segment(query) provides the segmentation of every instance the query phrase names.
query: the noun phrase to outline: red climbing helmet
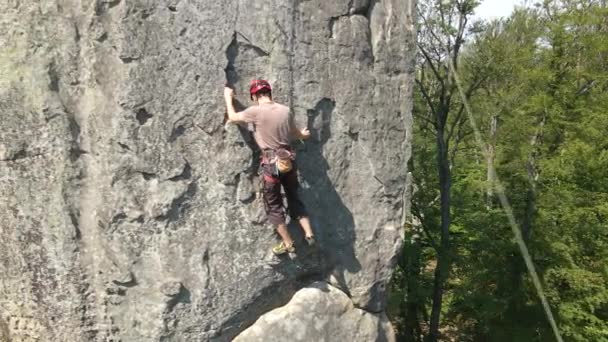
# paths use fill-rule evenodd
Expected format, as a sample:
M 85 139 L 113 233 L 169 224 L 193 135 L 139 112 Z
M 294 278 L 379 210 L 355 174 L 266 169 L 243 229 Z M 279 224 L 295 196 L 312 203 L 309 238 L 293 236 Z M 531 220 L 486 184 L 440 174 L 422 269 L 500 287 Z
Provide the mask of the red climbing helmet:
M 267 89 L 268 91 L 272 91 L 271 85 L 270 85 L 269 81 L 256 79 L 251 81 L 250 88 L 250 94 L 252 101 L 253 99 L 253 95 L 263 89 Z

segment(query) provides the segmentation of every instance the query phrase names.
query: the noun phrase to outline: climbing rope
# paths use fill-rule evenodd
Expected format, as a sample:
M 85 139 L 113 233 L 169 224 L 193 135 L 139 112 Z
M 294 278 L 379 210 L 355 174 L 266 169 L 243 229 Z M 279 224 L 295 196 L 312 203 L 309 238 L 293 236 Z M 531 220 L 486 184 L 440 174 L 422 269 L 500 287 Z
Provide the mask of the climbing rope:
M 290 26 L 289 49 L 288 61 L 289 79 L 289 107 L 291 108 L 292 114 L 295 116 L 294 108 L 295 100 L 294 101 L 295 93 L 294 63 L 295 51 L 296 27 L 297 15 L 297 11 L 299 4 L 299 0 L 295 0 L 290 3 L 292 3 L 290 19 Z

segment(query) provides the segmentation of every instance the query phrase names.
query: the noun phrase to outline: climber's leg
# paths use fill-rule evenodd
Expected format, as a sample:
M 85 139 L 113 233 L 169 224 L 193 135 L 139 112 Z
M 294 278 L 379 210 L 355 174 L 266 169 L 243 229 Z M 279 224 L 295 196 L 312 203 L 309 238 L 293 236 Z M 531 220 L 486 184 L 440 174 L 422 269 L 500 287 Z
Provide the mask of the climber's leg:
M 284 223 L 277 225 L 277 231 L 281 238 L 285 244 L 285 245 L 289 246 L 293 245 L 293 240 L 290 235 L 288 231 L 287 225 Z
M 293 241 L 288 231 L 286 223 L 282 223 L 277 226 L 277 231 L 283 241 L 272 249 L 274 253 L 278 255 L 283 254 L 287 252 L 291 253 L 295 252 L 295 249 Z
M 312 230 L 312 229 L 309 218 L 306 216 L 302 217 L 301 216 L 298 220 L 305 233 L 305 237 L 306 241 L 309 245 L 313 245 L 315 243 L 314 234 Z
M 277 227 L 276 229 L 282 240 L 283 241 L 272 249 L 275 254 L 283 254 L 287 252 L 295 252 L 293 240 L 288 231 L 285 219 L 286 219 L 283 204 L 283 199 L 281 193 L 281 183 L 279 179 L 272 177 L 265 169 L 264 178 L 263 197 L 268 221 Z
M 303 203 L 298 196 L 298 192 L 299 184 L 297 174 L 297 169 L 294 163 L 293 169 L 289 172 L 281 177 L 281 182 L 284 188 L 288 204 L 288 209 L 290 216 L 293 220 L 297 220 L 304 231 L 307 242 L 311 245 L 314 244 L 314 235 L 306 209 Z

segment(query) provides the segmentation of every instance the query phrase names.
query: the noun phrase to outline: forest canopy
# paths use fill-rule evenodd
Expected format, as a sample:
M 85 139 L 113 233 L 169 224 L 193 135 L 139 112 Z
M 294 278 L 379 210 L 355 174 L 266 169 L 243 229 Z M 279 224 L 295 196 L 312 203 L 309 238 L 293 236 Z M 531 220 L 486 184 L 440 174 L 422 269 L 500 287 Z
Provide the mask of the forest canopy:
M 415 120 L 413 154 L 410 167 L 414 181 L 412 211 L 406 226 L 406 243 L 391 285 L 389 313 L 401 341 L 552 341 L 556 340 L 515 238 L 497 194 L 503 190 L 513 210 L 513 215 L 539 275 L 542 287 L 563 341 L 608 341 L 608 89 L 608 8 L 605 0 L 547 1 L 519 7 L 507 18 L 490 21 L 472 21 L 478 1 L 458 0 L 443 1 L 419 0 L 417 9 L 418 45 L 413 111 Z M 482 138 L 483 146 L 478 144 L 466 104 Z M 461 81 L 461 95 L 454 74 Z

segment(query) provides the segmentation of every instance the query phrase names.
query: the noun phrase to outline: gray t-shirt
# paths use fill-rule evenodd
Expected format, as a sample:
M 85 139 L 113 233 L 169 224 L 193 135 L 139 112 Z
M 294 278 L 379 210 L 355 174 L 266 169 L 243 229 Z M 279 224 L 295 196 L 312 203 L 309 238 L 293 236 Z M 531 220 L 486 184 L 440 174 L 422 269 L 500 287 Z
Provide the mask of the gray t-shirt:
M 240 113 L 240 119 L 245 122 L 254 124 L 254 138 L 256 142 L 261 149 L 277 149 L 281 147 L 288 146 L 290 142 L 291 130 L 296 128 L 293 120 L 290 116 L 290 108 L 284 105 L 272 102 L 252 106 Z

